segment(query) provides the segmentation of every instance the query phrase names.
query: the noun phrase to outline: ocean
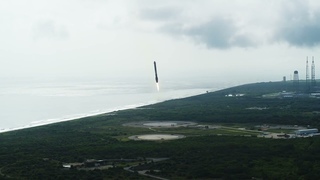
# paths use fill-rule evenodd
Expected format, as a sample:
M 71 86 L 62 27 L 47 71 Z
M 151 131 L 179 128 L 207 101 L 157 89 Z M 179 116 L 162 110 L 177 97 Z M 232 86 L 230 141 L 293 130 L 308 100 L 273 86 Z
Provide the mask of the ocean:
M 215 91 L 230 86 L 222 83 L 213 83 L 209 81 L 200 82 L 196 81 L 192 82 L 186 81 L 168 81 L 160 82 L 160 91 L 157 91 L 156 84 L 149 79 L 143 80 L 127 80 L 115 79 L 111 80 L 99 79 L 63 79 L 14 79 L 0 80 L 1 84 L 0 89 L 0 132 L 4 132 L 64 121 L 72 120 L 84 117 L 91 116 L 114 111 L 137 107 L 173 99 L 181 98 L 205 93 L 208 91 Z

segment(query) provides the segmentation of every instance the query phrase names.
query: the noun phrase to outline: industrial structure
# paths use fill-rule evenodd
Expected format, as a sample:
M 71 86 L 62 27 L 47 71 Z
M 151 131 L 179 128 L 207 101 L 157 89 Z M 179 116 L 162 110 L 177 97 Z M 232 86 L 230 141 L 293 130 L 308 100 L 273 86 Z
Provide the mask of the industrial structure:
M 286 76 L 283 76 L 283 82 L 286 82 Z
M 314 128 L 316 129 L 302 129 L 295 131 L 295 134 L 300 136 L 304 136 L 313 135 L 318 133 L 318 129 Z
M 311 72 L 311 86 L 313 89 L 316 85 L 315 72 L 315 70 L 314 58 L 312 55 L 312 59 Z
M 283 96 L 281 92 L 281 97 L 310 97 L 319 98 L 320 100 L 320 85 L 317 85 L 316 73 L 315 60 L 313 55 L 311 60 L 311 57 L 310 60 L 310 65 L 309 62 L 309 58 L 307 55 L 306 59 L 305 72 L 305 79 L 299 79 L 299 74 L 298 70 L 294 70 L 293 74 L 294 75 L 290 74 L 290 85 L 286 83 L 287 79 L 286 80 L 286 76 L 283 76 L 282 80 L 285 84 L 284 83 L 285 87 L 284 93 L 286 91 L 292 91 L 293 94 L 289 96 Z
M 307 55 L 306 64 L 306 88 L 308 92 L 310 90 L 309 75 L 309 66 L 308 61 L 308 57 Z
M 294 73 L 293 81 L 295 82 L 299 82 L 299 74 L 297 70 L 295 70 Z
M 306 90 L 307 92 L 312 91 L 316 90 L 315 89 L 316 84 L 315 73 L 315 68 L 314 57 L 312 56 L 311 72 L 311 79 L 310 81 L 309 70 L 308 57 L 307 55 L 306 66 Z
M 294 86 L 297 90 L 299 87 L 299 75 L 297 70 L 294 71 L 293 82 Z

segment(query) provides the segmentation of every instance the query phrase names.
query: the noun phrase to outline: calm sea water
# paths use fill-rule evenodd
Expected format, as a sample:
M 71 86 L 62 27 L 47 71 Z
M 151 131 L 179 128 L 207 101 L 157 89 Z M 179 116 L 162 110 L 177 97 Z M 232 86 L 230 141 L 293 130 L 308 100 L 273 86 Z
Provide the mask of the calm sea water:
M 0 132 L 2 132 L 41 125 L 84 117 L 122 109 L 132 108 L 148 104 L 152 104 L 166 100 L 180 98 L 204 93 L 207 91 L 214 91 L 230 85 L 222 84 L 214 84 L 207 82 L 202 83 L 196 82 L 183 82 L 185 81 L 173 82 L 167 81 L 160 84 L 160 91 L 158 92 L 154 82 L 149 80 L 142 81 L 132 80 L 128 81 L 120 80 L 98 80 L 94 79 L 86 80 L 54 80 L 2 80 L 0 88 Z

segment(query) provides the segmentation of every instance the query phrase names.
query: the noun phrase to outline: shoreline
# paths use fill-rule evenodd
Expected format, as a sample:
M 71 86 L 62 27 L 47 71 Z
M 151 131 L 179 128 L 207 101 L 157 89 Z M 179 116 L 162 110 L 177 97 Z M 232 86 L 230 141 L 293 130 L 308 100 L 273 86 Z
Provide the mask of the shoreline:
M 0 133 L 4 133 L 9 132 L 26 129 L 42 126 L 69 121 L 77 120 L 83 118 L 96 116 L 111 113 L 117 111 L 133 109 L 138 108 L 143 106 L 155 104 L 170 100 L 181 99 L 199 95 L 204 94 L 206 93 L 204 92 L 200 92 L 202 93 L 198 93 L 181 97 L 174 97 L 167 99 L 159 101 L 155 101 L 142 103 L 133 104 L 129 105 L 125 105 L 122 107 L 115 108 L 111 108 L 108 110 L 101 112 L 93 113 L 89 113 L 85 115 L 73 115 L 74 117 L 57 118 L 45 119 L 47 120 L 34 121 L 26 125 L 17 127 L 8 128 L 4 128 L 0 129 Z M 209 92 L 214 92 L 220 89 L 218 89 Z
M 157 102 L 153 103 L 144 103 L 132 105 L 125 105 L 124 107 L 120 108 L 113 108 L 108 111 L 101 112 L 84 115 L 80 115 L 68 118 L 59 118 L 36 121 L 39 123 L 31 123 L 27 125 L 18 127 L 0 129 L 0 133 L 4 133 L 14 131 L 32 128 L 42 126 L 69 121 L 78 120 L 82 118 L 91 117 L 111 113 L 117 111 L 133 109 L 138 108 L 142 106 L 150 105 L 158 103 L 160 103 L 161 102 Z

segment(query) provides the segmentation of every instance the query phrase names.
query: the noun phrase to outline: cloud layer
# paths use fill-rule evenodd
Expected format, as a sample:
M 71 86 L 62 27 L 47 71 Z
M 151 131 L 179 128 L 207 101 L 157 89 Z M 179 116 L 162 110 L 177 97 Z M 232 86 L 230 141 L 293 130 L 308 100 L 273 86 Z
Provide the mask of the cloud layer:
M 153 76 L 152 62 L 156 59 L 161 67 L 161 78 L 166 76 L 170 79 L 177 76 L 213 76 L 224 79 L 228 70 L 230 79 L 243 77 L 246 81 L 250 78 L 266 80 L 276 79 L 295 70 L 305 71 L 305 56 L 315 56 L 320 53 L 320 37 L 318 33 L 320 29 L 320 10 L 320 1 L 314 0 L 272 0 L 268 1 L 258 0 L 230 0 L 226 1 L 218 0 L 203 0 L 199 1 L 189 0 L 164 0 L 160 1 L 140 0 L 127 1 L 123 0 L 69 0 L 43 1 L 39 0 L 29 1 L 18 0 L 16 1 L 0 1 L 0 40 L 0 60 L 2 64 L 0 68 L 0 76 L 29 76 L 41 77 L 45 75 L 50 76 L 81 76 L 130 77 L 137 76 L 144 77 Z
M 306 1 L 295 0 L 293 1 L 279 1 L 279 4 L 272 1 L 274 5 L 269 7 L 269 11 L 265 10 L 264 4 L 257 5 L 247 12 L 239 12 L 249 14 L 248 16 L 238 17 L 239 13 L 229 11 L 225 12 L 213 13 L 205 18 L 201 17 L 201 13 L 191 16 L 187 7 L 176 9 L 173 7 L 162 7 L 150 9 L 142 9 L 140 15 L 142 19 L 148 21 L 152 21 L 159 24 L 158 30 L 162 32 L 167 33 L 173 36 L 183 36 L 191 39 L 198 44 L 204 44 L 207 48 L 226 49 L 234 47 L 256 47 L 268 43 L 280 42 L 289 44 L 290 46 L 303 47 L 314 47 L 320 45 L 320 23 L 317 22 L 320 18 L 320 9 L 312 9 L 311 5 Z M 217 7 L 212 6 L 212 12 Z
M 220 18 L 220 19 L 216 18 L 211 20 L 208 22 L 199 25 L 186 28 L 183 28 L 183 24 L 167 25 L 163 26 L 161 30 L 165 32 L 169 33 L 173 35 L 181 35 L 186 36 L 192 39 L 196 42 L 201 44 L 205 44 L 208 48 L 212 48 L 225 49 L 233 46 L 246 47 L 254 46 L 254 44 L 250 37 L 245 34 L 241 34 L 233 21 L 229 19 Z
M 282 18 L 279 24 L 274 36 L 276 40 L 283 41 L 293 46 L 301 46 L 312 47 L 320 45 L 320 25 L 319 21 L 320 17 L 320 13 L 319 9 L 312 11 L 306 2 L 298 1 L 293 1 L 295 2 L 290 2 L 283 6 L 284 12 L 283 10 Z

